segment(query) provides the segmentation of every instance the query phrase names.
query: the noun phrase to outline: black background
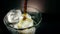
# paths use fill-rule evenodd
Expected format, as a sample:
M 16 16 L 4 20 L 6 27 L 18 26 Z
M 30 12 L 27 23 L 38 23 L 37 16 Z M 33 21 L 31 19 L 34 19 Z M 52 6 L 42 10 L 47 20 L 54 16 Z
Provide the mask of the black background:
M 56 0 L 46 0 L 46 4 L 45 4 L 46 12 L 45 13 L 42 13 L 42 17 L 43 18 L 39 28 L 37 29 L 36 34 L 40 33 L 40 34 L 47 33 L 49 34 L 49 33 L 55 33 L 58 32 L 59 29 L 58 27 L 59 27 L 59 20 L 58 20 L 59 19 L 59 11 L 56 11 Z M 3 19 L 7 12 L 11 9 L 13 9 L 13 8 L 18 8 L 20 5 L 19 4 L 20 3 L 20 0 L 17 1 L 17 0 L 0 0 L 0 34 L 10 34 L 10 32 L 7 30 L 6 26 L 4 25 L 4 23 L 3 23 Z M 15 2 L 16 1 L 16 2 Z M 17 6 L 18 6 L 18 7 Z

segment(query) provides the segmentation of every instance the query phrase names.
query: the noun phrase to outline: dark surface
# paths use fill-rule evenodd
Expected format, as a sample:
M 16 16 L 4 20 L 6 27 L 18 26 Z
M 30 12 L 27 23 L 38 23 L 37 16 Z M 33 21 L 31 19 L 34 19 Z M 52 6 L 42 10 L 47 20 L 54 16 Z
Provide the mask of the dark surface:
M 46 6 L 45 6 L 47 10 L 46 10 L 46 13 L 42 13 L 42 18 L 44 19 L 42 21 L 39 28 L 37 29 L 36 34 L 40 33 L 41 34 L 41 33 L 43 34 L 43 33 L 55 33 L 58 32 L 58 30 L 59 28 L 58 27 L 59 27 L 59 20 L 58 19 L 59 19 L 59 12 L 56 12 L 56 0 L 46 0 L 47 2 L 46 2 Z M 0 0 L 0 34 L 10 34 L 10 33 L 5 26 L 3 22 L 3 19 L 6 14 L 10 9 L 17 8 L 16 6 L 18 6 L 19 2 L 17 1 L 17 4 L 15 4 L 15 2 L 13 2 L 13 1 L 15 1 L 15 0 Z M 11 2 L 12 1 L 12 2 Z

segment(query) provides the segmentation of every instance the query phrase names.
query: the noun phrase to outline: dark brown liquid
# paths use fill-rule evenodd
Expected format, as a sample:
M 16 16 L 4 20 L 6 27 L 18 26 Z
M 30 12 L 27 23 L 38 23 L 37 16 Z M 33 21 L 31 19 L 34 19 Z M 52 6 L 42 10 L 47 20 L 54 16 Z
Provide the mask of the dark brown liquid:
M 24 3 L 24 15 L 23 20 L 27 19 L 26 18 L 26 16 L 25 16 L 27 12 L 27 0 L 25 0 Z
M 27 13 L 27 0 L 25 0 L 24 5 L 24 14 Z

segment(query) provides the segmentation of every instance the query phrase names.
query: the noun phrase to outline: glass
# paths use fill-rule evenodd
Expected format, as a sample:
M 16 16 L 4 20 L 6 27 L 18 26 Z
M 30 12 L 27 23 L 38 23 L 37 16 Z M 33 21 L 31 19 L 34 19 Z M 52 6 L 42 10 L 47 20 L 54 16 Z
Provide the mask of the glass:
M 20 18 L 18 18 L 22 16 L 20 15 L 23 14 L 24 10 L 23 12 L 23 9 L 19 10 L 21 9 L 13 9 L 9 11 L 6 15 L 3 20 L 5 25 L 6 25 L 7 29 L 13 34 L 35 34 L 35 31 L 41 22 L 42 18 L 42 16 L 39 10 L 33 7 L 29 7 L 27 8 L 27 12 L 31 17 L 32 21 L 33 19 L 33 24 L 32 22 L 33 26 L 25 27 L 24 29 L 24 27 L 17 29 L 19 28 L 14 28 L 14 25 L 18 23 Z M 21 13 L 21 12 L 22 12 L 23 13 Z M 27 21 L 28 21 L 28 20 L 27 19 Z M 30 26 L 30 23 L 29 24 Z

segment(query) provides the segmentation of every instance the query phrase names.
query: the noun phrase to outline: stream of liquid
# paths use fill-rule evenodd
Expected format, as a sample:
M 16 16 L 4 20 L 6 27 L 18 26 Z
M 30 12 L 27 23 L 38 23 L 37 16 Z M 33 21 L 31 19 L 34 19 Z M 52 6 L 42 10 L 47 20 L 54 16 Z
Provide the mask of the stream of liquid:
M 27 0 L 24 0 L 24 14 L 23 12 L 24 15 L 23 20 L 27 19 L 26 18 L 27 10 Z

